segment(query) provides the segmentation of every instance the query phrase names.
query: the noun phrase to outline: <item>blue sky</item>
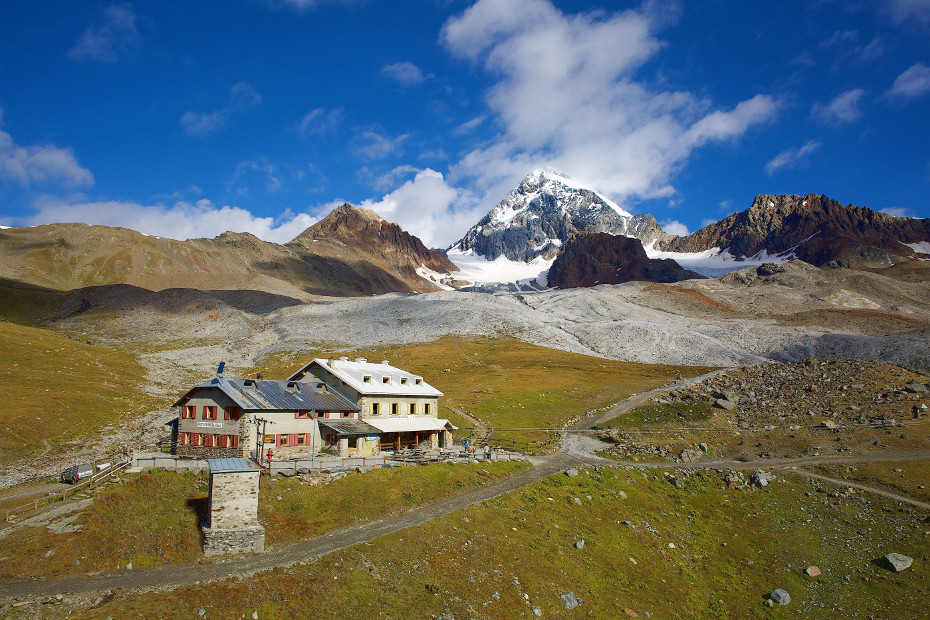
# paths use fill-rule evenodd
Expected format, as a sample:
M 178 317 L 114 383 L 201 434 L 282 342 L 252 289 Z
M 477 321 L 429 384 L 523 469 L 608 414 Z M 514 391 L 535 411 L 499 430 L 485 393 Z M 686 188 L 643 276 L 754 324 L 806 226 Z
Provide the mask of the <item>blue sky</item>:
M 672 232 L 691 231 L 750 205 L 756 193 L 823 193 L 837 200 L 905 216 L 930 217 L 930 0 L 763 2 L 723 1 L 638 3 L 564 0 L 210 0 L 113 3 L 63 0 L 7 0 L 0 21 L 0 225 L 15 226 L 71 221 L 121 226 L 172 238 L 211 237 L 231 228 L 277 242 L 287 241 L 344 201 L 374 209 L 437 248 L 450 245 L 534 168 L 551 166 L 603 192 L 633 213 L 650 212 Z

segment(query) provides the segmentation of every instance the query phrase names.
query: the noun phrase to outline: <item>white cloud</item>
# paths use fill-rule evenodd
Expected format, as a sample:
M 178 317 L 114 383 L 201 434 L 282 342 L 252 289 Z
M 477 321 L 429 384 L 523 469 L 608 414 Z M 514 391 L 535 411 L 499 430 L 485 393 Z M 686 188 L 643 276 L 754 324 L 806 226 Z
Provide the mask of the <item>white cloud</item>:
M 379 77 L 394 81 L 403 86 L 415 86 L 420 84 L 425 80 L 425 76 L 422 70 L 414 64 L 409 62 L 398 62 L 382 66 L 379 72 Z
M 888 207 L 880 210 L 880 212 L 896 217 L 905 218 L 913 217 L 913 213 L 911 209 L 902 207 Z
M 786 149 L 777 155 L 764 166 L 770 176 L 782 168 L 794 168 L 807 165 L 810 155 L 818 150 L 822 145 L 821 141 L 813 140 L 809 140 L 803 146 Z
M 856 88 L 842 93 L 826 104 L 815 104 L 812 109 L 812 116 L 820 122 L 828 125 L 839 126 L 857 121 L 862 117 L 863 113 L 859 106 L 865 91 L 860 88 Z
M 672 235 L 683 236 L 687 236 L 690 234 L 686 225 L 676 220 L 666 220 L 660 223 L 660 224 L 664 232 Z
M 922 63 L 917 63 L 900 74 L 895 80 L 890 90 L 885 93 L 887 97 L 901 100 L 912 99 L 922 96 L 930 92 L 930 67 Z
M 275 0 L 275 3 L 279 3 L 297 10 L 308 10 L 316 8 L 325 4 L 335 4 L 350 5 L 359 4 L 363 0 Z
M 483 123 L 487 118 L 485 115 L 481 115 L 463 123 L 456 127 L 453 131 L 453 133 L 461 135 L 462 134 L 468 133 Z
M 408 165 L 402 165 L 394 168 L 388 172 L 376 177 L 372 182 L 372 187 L 380 191 L 385 191 L 391 188 L 397 187 L 400 181 L 407 178 L 415 176 L 420 170 L 414 166 Z
M 97 60 L 107 62 L 114 62 L 123 54 L 136 49 L 141 43 L 141 38 L 138 32 L 136 24 L 137 17 L 132 6 L 128 4 L 118 5 L 114 4 L 107 7 L 104 11 L 102 23 L 97 25 L 88 26 L 67 54 L 72 60 Z
M 224 128 L 227 121 L 231 117 L 248 111 L 261 103 L 262 97 L 251 85 L 244 81 L 231 86 L 225 105 L 219 109 L 211 112 L 197 113 L 190 111 L 184 113 L 180 119 L 180 123 L 189 136 L 196 137 L 207 135 L 218 131 Z
M 674 195 L 671 177 L 696 148 L 712 141 L 735 139 L 756 125 L 773 119 L 779 104 L 766 95 L 757 95 L 725 111 L 713 110 L 709 102 L 687 92 L 658 90 L 641 79 L 641 69 L 663 46 L 653 32 L 665 20 L 647 10 L 606 14 L 600 11 L 566 16 L 547 0 L 479 1 L 443 25 L 442 40 L 455 56 L 479 63 L 499 78 L 485 96 L 504 131 L 493 142 L 467 154 L 451 170 L 452 180 L 467 179 L 488 192 L 483 201 L 489 207 L 533 168 L 553 166 L 619 200 L 636 196 L 648 198 Z
M 79 164 L 71 149 L 58 147 L 51 145 L 17 145 L 9 133 L 0 130 L 0 181 L 12 182 L 27 188 L 35 184 L 52 183 L 69 187 L 90 186 L 94 184 L 93 176 L 90 171 Z M 3 127 L 3 109 L 0 107 L 0 127 Z
M 427 247 L 446 247 L 458 239 L 459 234 L 477 221 L 485 213 L 470 194 L 447 184 L 442 174 L 428 168 L 419 171 L 416 176 L 379 200 L 367 200 L 358 205 L 373 210 L 387 220 L 395 222 L 408 232 L 420 238 Z
M 249 196 L 251 184 L 258 183 L 263 184 L 266 193 L 273 193 L 281 188 L 280 175 L 276 167 L 264 158 L 257 158 L 240 162 L 236 167 L 226 189 L 235 191 L 242 196 Z
M 296 129 L 300 135 L 306 137 L 312 134 L 325 133 L 333 130 L 340 122 L 344 113 L 343 108 L 328 109 L 320 108 L 316 108 L 307 113 L 301 120 Z
M 927 26 L 930 22 L 930 0 L 886 0 L 884 3 L 884 9 L 892 19 L 897 23 L 913 22 Z
M 124 227 L 151 235 L 183 240 L 191 238 L 214 237 L 226 231 L 249 232 L 264 240 L 283 244 L 320 219 L 307 213 L 294 213 L 286 211 L 277 217 L 257 217 L 245 209 L 231 206 L 218 207 L 208 200 L 199 200 L 193 203 L 181 201 L 168 206 L 162 205 L 144 205 L 136 202 L 104 201 L 89 202 L 69 201 L 53 198 L 43 198 L 34 203 L 37 214 L 24 219 L 27 226 L 63 222 L 82 222 L 90 224 Z
M 379 159 L 392 155 L 402 153 L 402 143 L 409 137 L 408 134 L 403 134 L 394 138 L 383 136 L 372 130 L 365 130 L 358 134 L 356 138 L 356 146 L 355 153 L 370 159 Z

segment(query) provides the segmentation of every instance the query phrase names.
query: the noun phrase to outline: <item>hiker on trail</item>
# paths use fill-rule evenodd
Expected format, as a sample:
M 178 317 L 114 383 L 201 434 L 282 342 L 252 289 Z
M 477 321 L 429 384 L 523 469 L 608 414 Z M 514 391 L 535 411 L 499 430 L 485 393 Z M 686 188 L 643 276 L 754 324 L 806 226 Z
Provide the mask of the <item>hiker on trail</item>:
M 490 461 L 490 448 L 489 444 L 485 444 L 484 449 L 484 453 L 485 459 L 486 461 Z
M 464 441 L 464 449 L 466 453 L 469 451 L 470 440 L 466 439 Z

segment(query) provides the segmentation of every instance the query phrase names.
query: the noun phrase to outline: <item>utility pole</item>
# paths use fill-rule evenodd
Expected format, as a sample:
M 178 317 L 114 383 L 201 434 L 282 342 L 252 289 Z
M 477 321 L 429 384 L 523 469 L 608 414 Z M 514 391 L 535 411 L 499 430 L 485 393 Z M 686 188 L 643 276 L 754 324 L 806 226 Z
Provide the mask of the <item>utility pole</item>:
M 266 426 L 270 423 L 272 424 L 275 422 L 262 418 L 255 417 L 250 420 L 251 424 L 255 425 L 257 434 L 256 441 L 256 452 L 258 465 L 261 467 L 263 463 L 263 440 L 265 433 Z
M 315 437 L 318 431 L 319 424 L 318 426 L 317 410 L 311 410 L 310 415 L 314 421 L 314 425 L 311 427 L 312 431 L 311 440 L 311 472 L 314 468 L 315 448 Z

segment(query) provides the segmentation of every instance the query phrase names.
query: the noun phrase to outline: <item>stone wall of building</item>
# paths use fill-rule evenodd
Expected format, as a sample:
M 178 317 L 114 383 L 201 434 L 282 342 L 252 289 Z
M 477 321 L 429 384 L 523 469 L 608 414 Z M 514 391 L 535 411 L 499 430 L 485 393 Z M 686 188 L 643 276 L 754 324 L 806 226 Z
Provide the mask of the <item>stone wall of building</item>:
M 264 548 L 265 528 L 259 525 L 227 529 L 203 527 L 204 543 L 204 555 L 210 556 L 234 553 L 263 552 Z
M 209 527 L 215 529 L 235 529 L 254 526 L 258 525 L 259 469 L 252 471 L 211 474 L 209 518 Z
M 211 447 L 191 445 L 177 445 L 175 449 L 175 454 L 182 457 L 201 459 L 222 458 L 237 458 L 242 457 L 241 449 L 237 448 L 227 448 Z

